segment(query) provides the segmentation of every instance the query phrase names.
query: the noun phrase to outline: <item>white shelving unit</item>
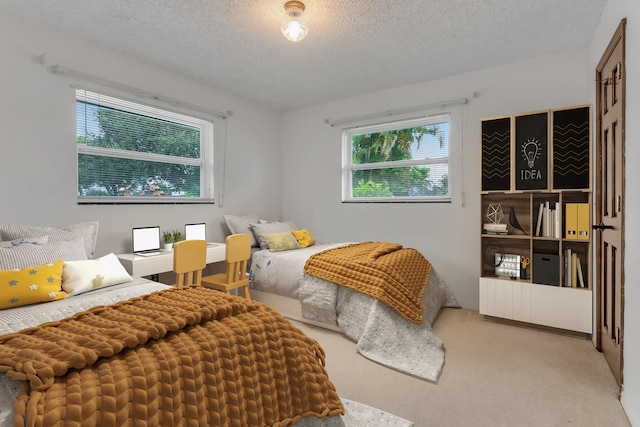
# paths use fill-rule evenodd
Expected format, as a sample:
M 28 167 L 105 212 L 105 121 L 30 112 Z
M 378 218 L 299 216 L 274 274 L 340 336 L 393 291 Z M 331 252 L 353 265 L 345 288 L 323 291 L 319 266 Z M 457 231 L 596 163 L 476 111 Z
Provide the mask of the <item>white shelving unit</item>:
M 590 106 L 578 106 L 567 108 L 485 119 L 481 121 L 483 153 L 482 165 L 481 224 L 488 223 L 487 212 L 499 205 L 504 214 L 502 222 L 507 224 L 507 234 L 488 234 L 481 228 L 481 271 L 479 281 L 479 312 L 484 315 L 588 334 L 592 334 L 593 297 L 591 271 L 592 237 L 567 233 L 567 204 L 585 203 L 591 213 L 591 143 Z M 496 275 L 505 271 L 492 264 L 493 252 L 517 255 L 528 260 L 525 277 Z M 537 228 L 539 207 L 547 202 L 552 206 L 559 206 L 558 233 L 540 235 Z M 580 262 L 583 280 L 581 285 L 566 267 L 568 250 L 575 254 Z M 519 227 L 508 221 L 511 210 L 516 217 Z M 535 150 L 527 152 L 532 145 Z

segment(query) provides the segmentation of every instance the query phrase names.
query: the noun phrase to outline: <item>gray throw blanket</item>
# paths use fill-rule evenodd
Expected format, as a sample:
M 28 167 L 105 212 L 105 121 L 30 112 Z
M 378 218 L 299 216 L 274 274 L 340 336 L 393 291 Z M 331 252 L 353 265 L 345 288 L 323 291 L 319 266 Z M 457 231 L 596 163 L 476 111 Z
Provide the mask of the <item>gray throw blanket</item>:
M 372 297 L 318 278 L 305 274 L 300 284 L 299 294 L 303 318 L 337 325 L 344 334 L 356 342 L 358 352 L 373 361 L 413 376 L 435 382 L 439 378 L 444 362 L 444 344 L 434 333 L 431 326 L 441 307 L 460 307 L 459 303 L 439 274 L 434 270 L 429 277 L 422 303 L 426 307 L 423 323 L 415 324 L 404 319 L 388 306 Z

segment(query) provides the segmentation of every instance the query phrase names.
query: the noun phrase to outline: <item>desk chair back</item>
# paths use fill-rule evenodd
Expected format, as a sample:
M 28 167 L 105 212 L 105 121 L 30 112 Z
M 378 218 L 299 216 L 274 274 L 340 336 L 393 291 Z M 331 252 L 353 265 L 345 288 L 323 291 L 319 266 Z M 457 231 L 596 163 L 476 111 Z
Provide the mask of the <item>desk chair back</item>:
M 206 265 L 206 257 L 207 245 L 205 240 L 186 240 L 178 242 L 173 245 L 173 270 L 176 274 L 176 286 L 181 287 L 192 284 L 201 285 L 202 271 Z
M 201 285 L 213 288 L 230 294 L 231 289 L 242 287 L 244 288 L 244 295 L 247 299 L 251 299 L 249 292 L 249 281 L 246 275 L 248 261 L 251 255 L 251 240 L 249 234 L 236 234 L 226 237 L 225 259 L 227 266 L 226 274 L 216 274 L 202 278 Z

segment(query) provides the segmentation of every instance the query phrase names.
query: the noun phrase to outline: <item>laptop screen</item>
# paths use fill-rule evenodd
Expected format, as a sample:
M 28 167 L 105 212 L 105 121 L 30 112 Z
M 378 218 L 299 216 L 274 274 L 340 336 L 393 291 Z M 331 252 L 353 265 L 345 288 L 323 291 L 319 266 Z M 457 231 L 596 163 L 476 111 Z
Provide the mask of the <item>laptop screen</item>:
M 148 227 L 138 227 L 132 229 L 133 253 L 139 252 L 156 250 L 160 249 L 160 226 L 150 226 Z
M 196 224 L 185 224 L 185 240 L 206 240 L 206 223 L 198 223 Z

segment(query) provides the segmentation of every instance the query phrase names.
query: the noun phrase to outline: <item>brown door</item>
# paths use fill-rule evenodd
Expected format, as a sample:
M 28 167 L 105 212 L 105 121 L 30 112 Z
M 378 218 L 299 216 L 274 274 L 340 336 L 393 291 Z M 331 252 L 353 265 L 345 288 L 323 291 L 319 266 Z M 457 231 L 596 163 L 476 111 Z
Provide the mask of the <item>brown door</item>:
M 619 385 L 623 383 L 622 373 L 623 365 L 622 351 L 624 332 L 623 316 L 624 304 L 624 224 L 623 220 L 624 204 L 625 90 L 625 32 L 626 20 L 623 19 L 596 69 L 597 123 L 596 152 L 596 212 L 594 228 L 596 251 L 596 266 L 595 270 L 597 307 L 596 318 L 599 325 L 597 329 L 596 344 L 603 353 Z

